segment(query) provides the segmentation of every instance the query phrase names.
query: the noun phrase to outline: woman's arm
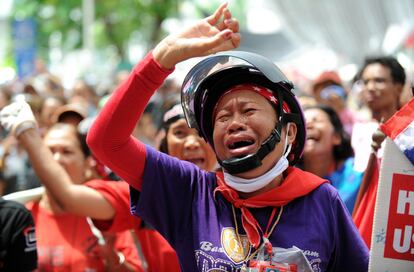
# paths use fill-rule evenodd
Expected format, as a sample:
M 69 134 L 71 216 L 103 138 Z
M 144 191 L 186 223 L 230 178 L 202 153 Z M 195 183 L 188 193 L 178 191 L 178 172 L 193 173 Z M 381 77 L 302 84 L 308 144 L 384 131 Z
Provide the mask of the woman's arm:
M 112 219 L 115 215 L 115 210 L 105 198 L 102 194 L 95 190 L 84 185 L 73 184 L 70 177 L 63 167 L 56 161 L 55 161 L 51 152 L 44 144 L 39 132 L 35 129 L 28 129 L 20 134 L 18 138 L 19 142 L 26 151 L 32 164 L 32 166 L 42 183 L 62 209 L 68 212 L 81 216 L 88 216 L 96 219 L 107 220 Z
M 127 80 L 121 85 L 117 89 L 112 95 L 99 114 L 89 132 L 87 138 L 87 143 L 97 158 L 134 187 L 140 190 L 140 186 L 138 182 L 141 178 L 145 161 L 145 145 L 131 135 L 134 128 L 145 108 L 151 96 L 164 80 L 173 71 L 162 68 L 153 58 L 150 52 L 141 63 L 137 65 Z
M 37 175 L 42 182 L 62 209 L 81 216 L 89 216 L 98 219 L 108 220 L 114 217 L 115 213 L 114 209 L 106 199 L 97 191 L 82 185 L 77 185 L 73 184 L 71 178 L 64 168 L 54 159 L 51 151 L 44 143 L 37 129 L 36 121 L 29 105 L 25 102 L 15 102 L 5 107 L 0 113 L 0 121 L 3 126 L 8 129 L 26 151 L 34 169 Z
M 127 81 L 117 89 L 103 108 L 88 135 L 87 141 L 96 157 L 136 189 L 140 190 L 146 154 L 145 145 L 130 135 L 132 132 L 152 94 L 162 83 L 177 63 L 193 57 L 202 56 L 222 51 L 236 48 L 241 40 L 238 31 L 238 22 L 232 18 L 231 14 L 227 8 L 227 4 L 222 4 L 213 15 L 201 20 L 177 34 L 172 34 L 159 43 L 155 48 L 135 69 Z

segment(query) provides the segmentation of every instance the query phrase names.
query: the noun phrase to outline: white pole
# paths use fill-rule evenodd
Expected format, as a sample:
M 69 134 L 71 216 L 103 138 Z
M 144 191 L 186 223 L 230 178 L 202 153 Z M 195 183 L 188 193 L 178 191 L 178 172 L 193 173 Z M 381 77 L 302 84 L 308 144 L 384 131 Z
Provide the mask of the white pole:
M 82 24 L 83 38 L 83 48 L 87 50 L 91 50 L 92 51 L 94 47 L 94 40 L 92 30 L 93 25 L 94 21 L 95 11 L 95 4 L 94 0 L 83 0 L 82 2 L 83 18 Z

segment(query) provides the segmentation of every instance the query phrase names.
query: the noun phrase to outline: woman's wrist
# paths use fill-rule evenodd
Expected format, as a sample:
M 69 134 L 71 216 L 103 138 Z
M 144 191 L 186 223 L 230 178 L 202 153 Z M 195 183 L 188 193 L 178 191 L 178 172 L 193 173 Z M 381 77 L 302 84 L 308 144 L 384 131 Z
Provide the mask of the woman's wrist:
M 177 63 L 174 56 L 175 54 L 171 54 L 170 52 L 171 46 L 169 45 L 168 38 L 166 38 L 160 42 L 154 49 L 152 53 L 155 61 L 160 64 L 163 68 L 168 69 L 173 69 Z

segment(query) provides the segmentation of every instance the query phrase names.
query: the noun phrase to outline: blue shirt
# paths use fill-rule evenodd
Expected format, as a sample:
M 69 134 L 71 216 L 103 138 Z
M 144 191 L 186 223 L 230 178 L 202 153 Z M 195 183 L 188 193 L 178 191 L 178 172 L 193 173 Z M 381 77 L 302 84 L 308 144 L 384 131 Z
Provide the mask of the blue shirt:
M 338 190 L 339 194 L 346 206 L 349 212 L 352 213 L 363 176 L 363 172 L 356 171 L 354 168 L 354 158 L 348 158 L 344 163 L 342 167 L 331 174 L 325 177 L 325 178 L 329 180 L 334 187 Z

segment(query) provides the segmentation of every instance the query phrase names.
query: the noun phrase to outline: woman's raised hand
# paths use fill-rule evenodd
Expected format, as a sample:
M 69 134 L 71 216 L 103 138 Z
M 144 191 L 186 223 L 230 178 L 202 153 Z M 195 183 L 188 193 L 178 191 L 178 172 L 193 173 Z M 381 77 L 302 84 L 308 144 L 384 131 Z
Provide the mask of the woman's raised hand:
M 239 25 L 237 20 L 233 17 L 227 7 L 227 3 L 222 3 L 211 16 L 198 21 L 194 24 L 186 28 L 182 31 L 168 36 L 164 39 L 154 48 L 153 53 L 154 59 L 164 67 L 168 69 L 172 68 L 178 63 L 193 57 L 209 55 L 214 53 L 233 49 L 238 47 L 240 42 Z

